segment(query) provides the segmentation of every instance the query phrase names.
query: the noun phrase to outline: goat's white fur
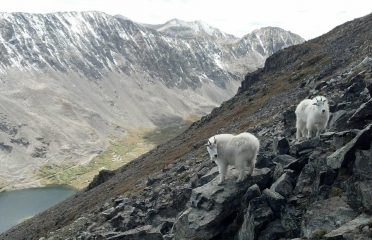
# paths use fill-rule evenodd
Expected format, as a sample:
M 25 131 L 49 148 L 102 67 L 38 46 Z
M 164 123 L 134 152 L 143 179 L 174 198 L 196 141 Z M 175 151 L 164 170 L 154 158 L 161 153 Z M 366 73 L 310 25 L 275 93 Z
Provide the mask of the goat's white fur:
M 224 182 L 226 176 L 228 165 L 234 165 L 237 170 L 239 171 L 239 175 L 237 181 L 239 182 L 243 180 L 245 176 L 245 169 L 248 168 L 248 173 L 249 177 L 252 174 L 255 164 L 259 148 L 259 140 L 253 135 L 249 133 L 242 133 L 237 135 L 227 134 L 219 134 L 209 138 L 207 145 L 207 149 L 211 158 L 217 165 L 219 169 L 220 177 L 219 185 Z
M 319 136 L 321 131 L 322 131 L 326 128 L 329 118 L 329 109 L 328 100 L 323 96 L 318 96 L 312 99 L 306 99 L 300 102 L 295 111 L 296 117 L 296 126 L 297 130 L 296 135 L 296 139 L 299 140 L 304 137 L 311 138 L 314 132 L 316 132 L 315 136 Z

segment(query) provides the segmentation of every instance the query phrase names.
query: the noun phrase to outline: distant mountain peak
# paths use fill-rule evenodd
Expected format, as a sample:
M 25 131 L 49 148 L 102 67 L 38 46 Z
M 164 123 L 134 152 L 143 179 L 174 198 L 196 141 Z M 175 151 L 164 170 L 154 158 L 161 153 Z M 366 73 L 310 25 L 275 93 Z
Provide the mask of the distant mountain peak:
M 179 19 L 175 18 L 168 21 L 163 24 L 155 25 L 150 25 L 148 26 L 160 32 L 173 36 L 181 37 L 186 38 L 200 37 L 215 38 L 213 39 L 222 38 L 230 38 L 235 39 L 234 35 L 228 34 L 223 32 L 217 28 L 211 26 L 205 22 L 200 20 L 190 21 L 186 21 Z

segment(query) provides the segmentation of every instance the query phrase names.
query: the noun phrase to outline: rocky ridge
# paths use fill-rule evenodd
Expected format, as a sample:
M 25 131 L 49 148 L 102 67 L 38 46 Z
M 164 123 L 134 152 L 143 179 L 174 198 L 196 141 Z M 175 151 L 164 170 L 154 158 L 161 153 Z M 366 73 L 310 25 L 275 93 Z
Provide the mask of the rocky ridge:
M 86 190 L 1 235 L 2 239 L 100 239 L 297 239 L 301 238 L 320 239 L 368 239 L 372 237 L 371 178 L 372 123 L 370 103 L 372 98 L 372 81 L 371 34 L 372 14 L 341 25 L 320 37 L 300 45 L 288 48 L 275 54 L 267 60 L 264 68 L 247 75 L 237 95 L 194 124 L 182 134 L 116 171 L 104 181 L 97 181 Z M 257 135 L 262 143 L 257 164 L 253 175 L 240 184 L 236 183 L 234 169 L 230 169 L 227 181 L 222 187 L 217 185 L 217 172 L 209 158 L 204 145 L 207 138 L 216 133 L 249 131 Z M 326 95 L 330 101 L 331 117 L 327 131 L 317 138 L 296 142 L 294 109 L 299 101 L 320 94 Z

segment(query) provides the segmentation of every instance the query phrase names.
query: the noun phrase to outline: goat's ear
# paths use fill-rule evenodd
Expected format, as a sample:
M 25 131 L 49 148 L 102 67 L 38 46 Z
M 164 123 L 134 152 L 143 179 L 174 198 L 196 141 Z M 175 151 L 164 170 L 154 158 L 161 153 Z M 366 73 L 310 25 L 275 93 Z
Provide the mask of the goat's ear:
M 214 139 L 214 144 L 218 143 L 217 142 L 215 136 Z

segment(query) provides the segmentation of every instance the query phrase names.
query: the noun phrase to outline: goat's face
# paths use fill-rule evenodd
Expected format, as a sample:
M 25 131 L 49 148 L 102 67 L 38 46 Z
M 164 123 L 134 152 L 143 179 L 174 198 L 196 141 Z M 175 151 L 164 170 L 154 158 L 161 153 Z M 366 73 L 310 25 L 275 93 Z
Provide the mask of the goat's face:
M 321 96 L 320 96 L 313 98 L 314 102 L 313 105 L 315 106 L 318 111 L 322 114 L 327 114 L 325 113 L 330 110 L 327 109 L 329 108 L 328 106 L 328 102 L 326 98 Z
M 208 141 L 208 143 L 206 144 L 208 152 L 210 156 L 211 160 L 213 160 L 217 158 L 218 158 L 217 145 L 217 141 L 215 137 L 211 137 Z

